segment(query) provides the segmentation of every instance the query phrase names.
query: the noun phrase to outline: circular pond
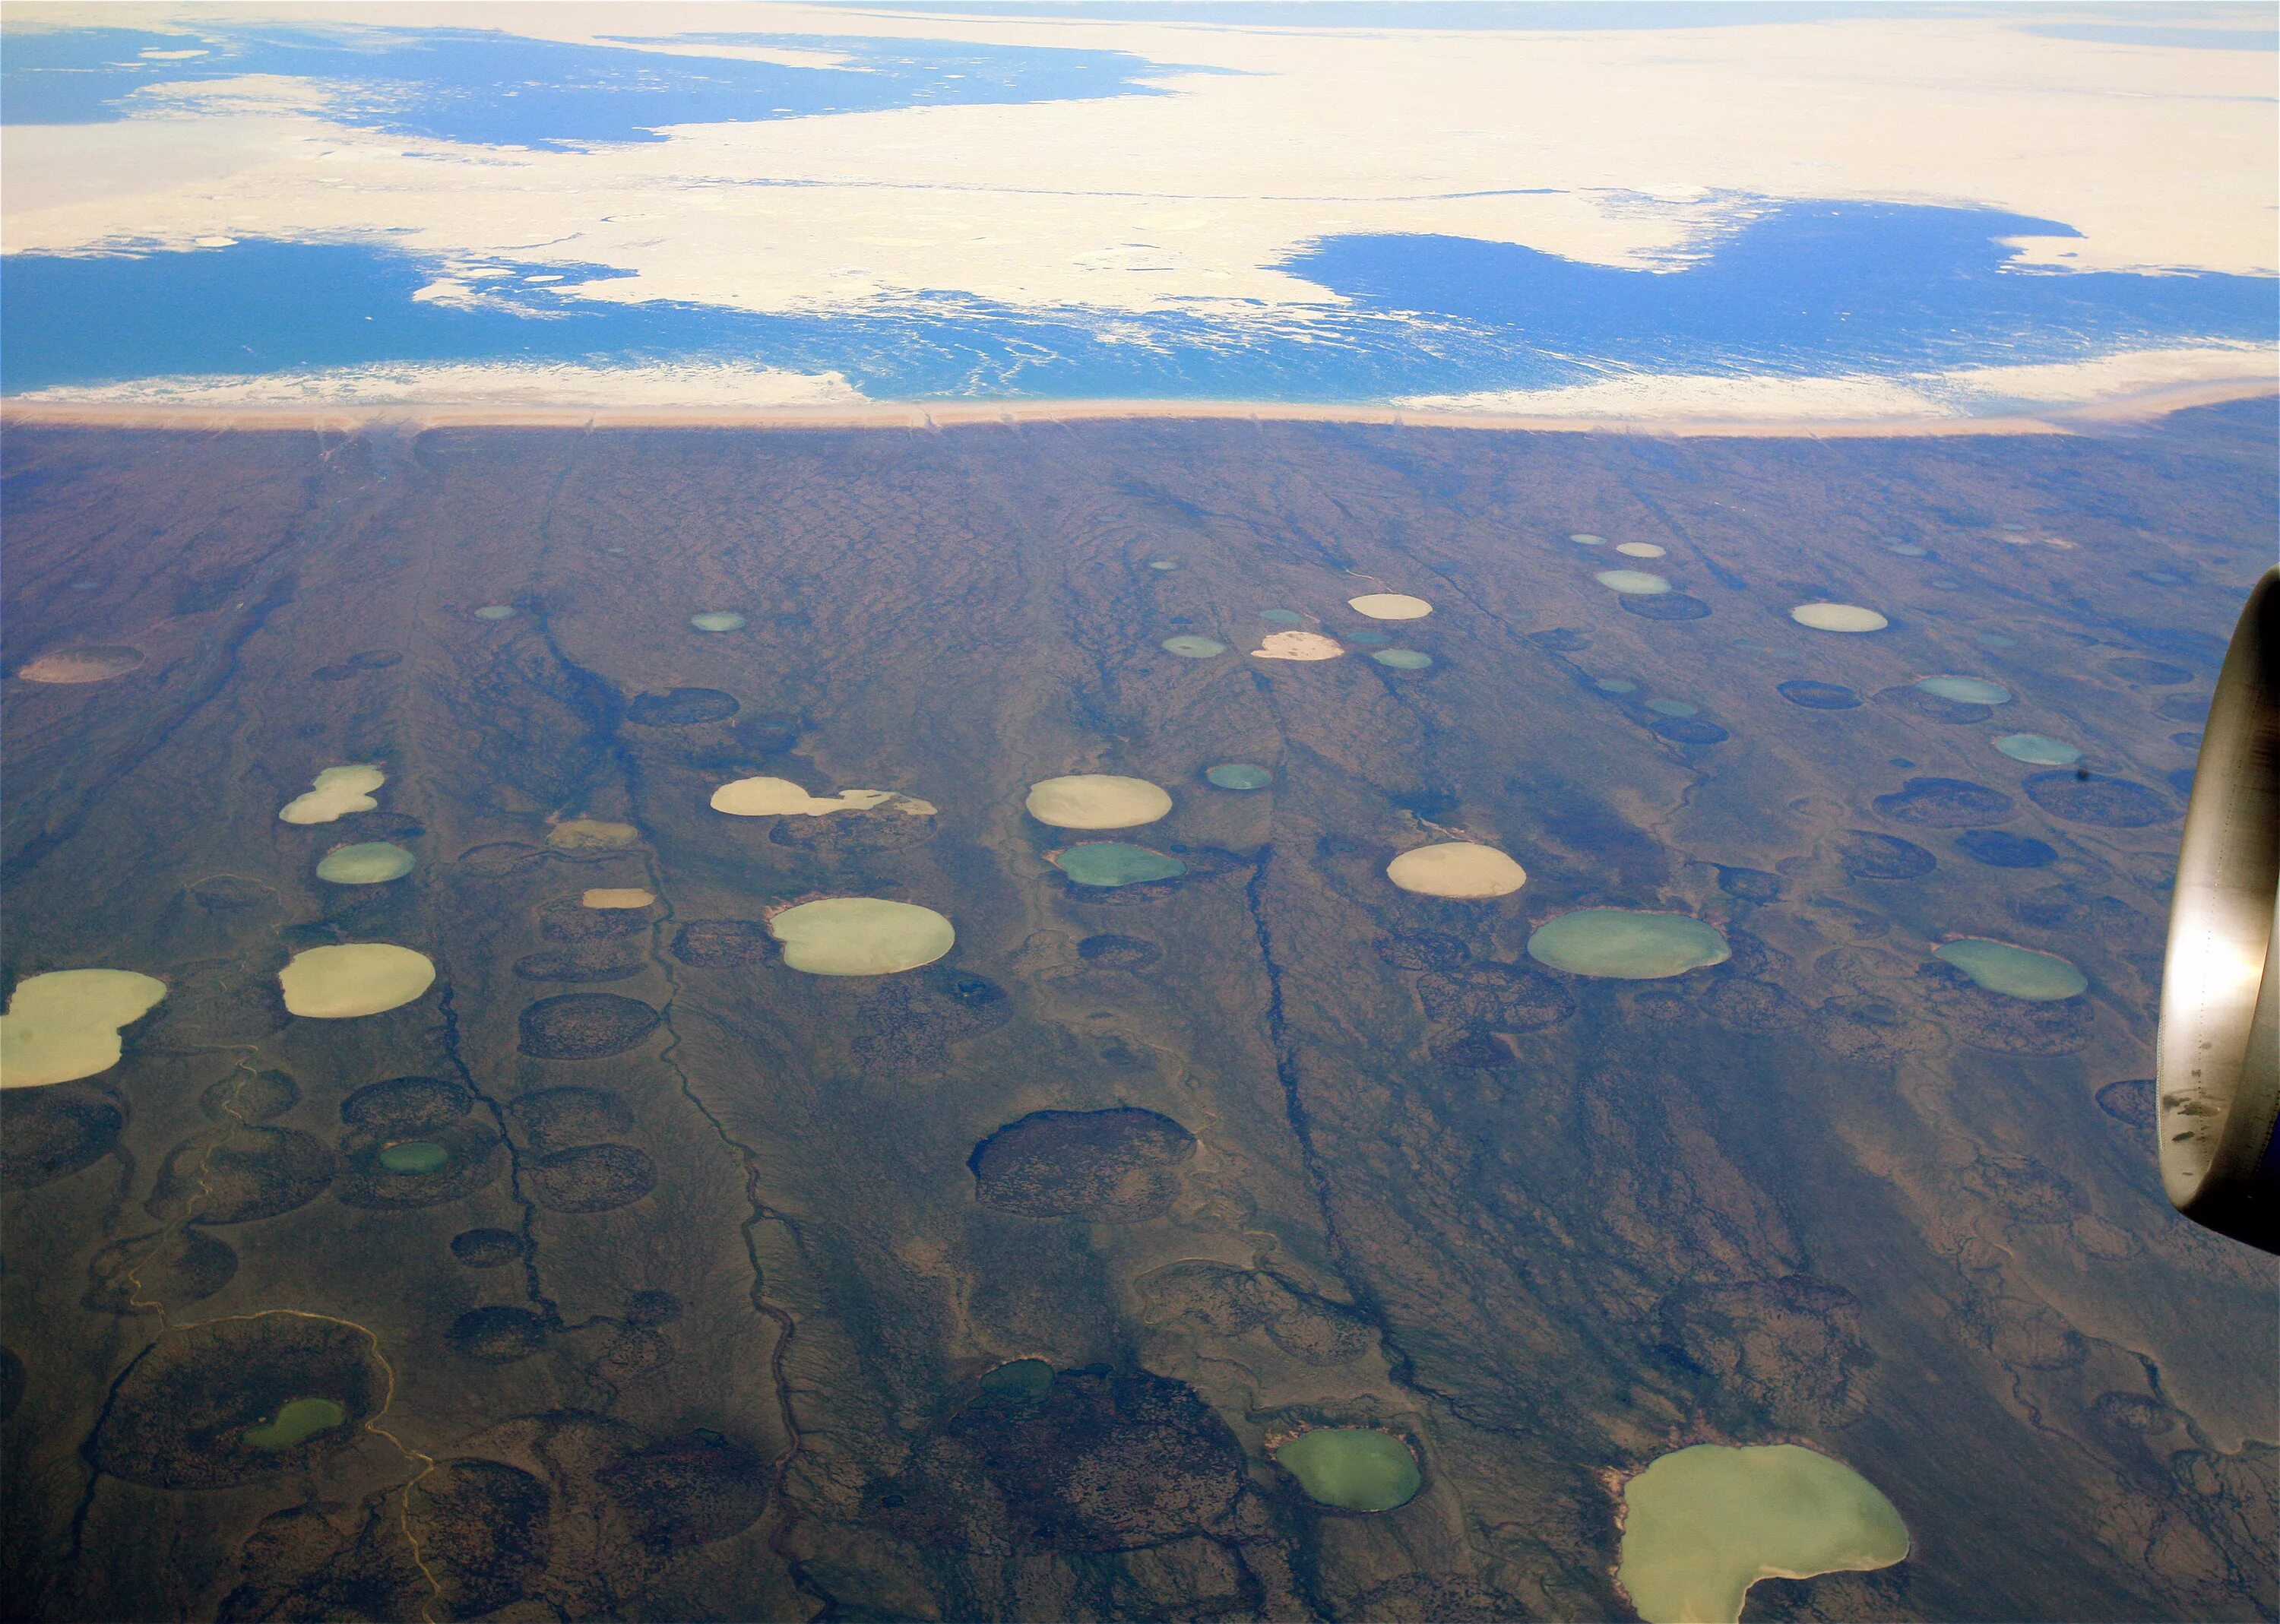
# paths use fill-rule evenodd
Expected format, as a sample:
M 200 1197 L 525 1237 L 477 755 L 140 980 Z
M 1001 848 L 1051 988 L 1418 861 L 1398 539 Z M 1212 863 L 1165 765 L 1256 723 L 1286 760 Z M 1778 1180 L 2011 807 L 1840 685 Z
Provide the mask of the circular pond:
M 1620 594 L 1644 596 L 1661 595 L 1672 591 L 1671 582 L 1666 577 L 1648 572 L 1625 569 L 1615 569 L 1596 573 L 1594 578 L 1598 583 Z
M 1398 888 L 1417 894 L 1452 899 L 1487 899 L 1511 894 L 1524 886 L 1528 875 L 1522 866 L 1493 846 L 1470 842 L 1448 842 L 1412 849 L 1395 857 L 1387 866 L 1387 876 Z
M 1251 651 L 1252 657 L 1265 659 L 1308 662 L 1334 659 L 1341 657 L 1345 651 L 1338 641 L 1323 634 L 1296 630 L 1285 630 L 1269 634 L 1262 638 L 1260 647 Z
M 1813 629 L 1845 633 L 1868 633 L 1884 629 L 1891 624 L 1884 615 L 1862 606 L 1829 602 L 1814 602 L 1799 605 L 1791 611 L 1791 618 L 1797 623 Z
M 746 624 L 746 618 L 736 612 L 712 611 L 697 612 L 690 617 L 689 623 L 695 629 L 707 633 L 727 633 L 742 629 Z
M 1433 605 L 1425 599 L 1405 594 L 1380 593 L 1361 596 L 1348 600 L 1348 606 L 1357 613 L 1379 620 L 1407 620 L 1423 618 L 1433 612 Z
M 1623 979 L 1662 979 L 1723 962 L 1730 956 L 1727 939 L 1714 927 L 1691 916 L 1660 912 L 1598 907 L 1578 910 L 1559 916 L 1534 931 L 1527 943 L 1529 956 L 1554 968 L 1583 975 Z
M 836 897 L 798 904 L 775 914 L 767 922 L 771 932 L 782 945 L 784 964 L 796 970 L 827 976 L 871 976 L 914 969 L 942 958 L 955 943 L 951 921 L 931 909 L 883 898 Z
M 409 874 L 416 864 L 412 854 L 400 847 L 386 842 L 366 842 L 343 846 L 327 854 L 316 866 L 316 877 L 331 883 L 343 885 L 367 885 L 390 881 Z
M 1082 829 L 1107 829 L 1136 827 L 1159 820 L 1172 811 L 1172 799 L 1166 790 L 1147 780 L 1112 774 L 1084 774 L 1059 776 L 1033 784 L 1024 804 L 1030 816 L 1049 827 Z
M 2074 997 L 2087 989 L 2087 979 L 2071 961 L 2060 957 L 1993 940 L 1966 937 L 1936 948 L 1934 957 L 1959 969 L 1979 987 L 2010 997 L 2034 1001 L 2056 1001 Z
M 1186 865 L 1175 858 L 1141 846 L 1118 842 L 1083 843 L 1052 855 L 1051 858 L 1075 883 L 1084 886 L 1112 888 L 1176 878 L 1187 872 Z
M 1994 746 L 2000 753 L 2013 759 L 2031 765 L 2052 766 L 2068 766 L 2080 760 L 2083 753 L 2078 748 L 2055 738 L 2031 733 L 2019 733 L 1999 736 L 1993 741 Z
M 358 943 L 319 947 L 297 954 L 278 974 L 286 1008 L 291 1014 L 318 1019 L 349 1019 L 379 1013 L 407 1004 L 420 997 L 435 980 L 435 966 L 425 955 L 401 946 L 381 943 Z
M 1418 650 L 1398 648 L 1375 650 L 1370 656 L 1373 660 L 1390 668 L 1404 671 L 1417 671 L 1429 668 L 1435 663 L 1430 656 Z
M 264 1452 L 278 1452 L 295 1447 L 309 1438 L 343 1425 L 349 1417 L 344 1405 L 329 1397 L 298 1397 L 281 1404 L 274 1418 L 248 1428 L 240 1435 L 247 1446 Z
M 1619 544 L 1615 550 L 1619 554 L 1639 558 L 1658 558 L 1667 556 L 1667 550 L 1662 546 L 1650 543 L 1632 542 Z
M 1991 705 L 2008 703 L 2013 697 L 2009 689 L 1999 684 L 1984 679 L 1953 674 L 1940 674 L 1920 679 L 1914 685 L 1917 689 L 1940 698 L 1958 703 Z
M 1275 1451 L 1275 1460 L 1290 1473 L 1313 1500 L 1344 1510 L 1371 1512 L 1390 1511 L 1407 1503 L 1419 1490 L 1422 1478 L 1414 1455 L 1403 1440 L 1387 1432 L 1364 1428 L 1321 1428 L 1302 1434 Z
M 389 1173 L 407 1175 L 427 1174 L 439 1171 L 450 1162 L 450 1151 L 445 1146 L 428 1140 L 406 1140 L 388 1145 L 379 1151 L 376 1158 L 381 1167 Z
M 1265 767 L 1247 763 L 1221 763 L 1207 768 L 1205 776 L 1209 782 L 1220 789 L 1236 791 L 1251 791 L 1267 788 L 1273 781 L 1273 774 Z
M 490 604 L 479 607 L 474 612 L 476 619 L 491 621 L 502 620 L 512 617 L 516 612 L 511 604 Z
M 1582 545 L 1591 546 L 1604 545 L 1606 538 L 1598 535 L 1588 533 L 1575 533 L 1569 535 L 1568 539 L 1572 543 Z
M 1160 645 L 1165 650 L 1181 658 L 1198 659 L 1213 658 L 1227 652 L 1227 645 L 1212 638 L 1198 635 L 1182 634 L 1165 639 Z

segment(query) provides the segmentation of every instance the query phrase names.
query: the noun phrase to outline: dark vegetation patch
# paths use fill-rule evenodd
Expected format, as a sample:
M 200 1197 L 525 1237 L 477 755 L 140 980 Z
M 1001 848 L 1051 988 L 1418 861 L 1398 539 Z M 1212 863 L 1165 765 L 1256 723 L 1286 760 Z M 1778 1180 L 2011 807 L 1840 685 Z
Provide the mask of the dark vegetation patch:
M 407 1075 L 366 1085 L 352 1092 L 339 1107 L 342 1121 L 354 1127 L 407 1129 L 446 1124 L 466 1115 L 474 1105 L 474 1095 L 465 1086 L 445 1079 L 421 1075 Z
M 625 714 L 629 722 L 648 727 L 687 727 L 726 720 L 740 708 L 736 697 L 721 690 L 698 687 L 684 687 L 660 693 L 641 693 L 628 702 Z
M 307 1205 L 332 1185 L 337 1170 L 334 1152 L 315 1136 L 297 1129 L 257 1126 L 232 1128 L 224 1137 L 189 1139 L 171 1151 L 161 1168 L 148 1205 L 154 1213 L 181 1212 L 202 1224 L 227 1225 L 273 1217 Z
M 1471 950 L 1463 940 L 1445 933 L 1425 930 L 1408 930 L 1381 940 L 1375 946 L 1380 958 L 1393 967 L 1415 971 L 1431 970 L 1454 972 L 1467 968 L 1473 962 Z
M 1975 724 L 1987 720 L 1993 714 L 1991 707 L 1983 704 L 1950 699 L 1927 691 L 1910 683 L 1881 689 L 1873 698 L 1878 706 L 1900 710 L 1935 721 L 1952 724 Z
M 1548 651 L 1561 653 L 1583 651 L 1591 646 L 1591 639 L 1586 632 L 1575 628 L 1553 628 L 1529 635 L 1527 641 Z
M 1933 960 L 1922 969 L 1933 1013 L 1953 1036 L 1974 1046 L 1999 1053 L 2042 1056 L 2074 1053 L 2088 1043 L 2093 1016 L 2089 998 L 2084 994 L 2060 1000 L 2027 1000 L 1994 992 L 1979 986 L 1954 966 Z
M 2107 669 L 2126 681 L 2145 686 L 2173 686 L 2193 681 L 2194 673 L 2188 668 L 2168 662 L 2142 657 L 2126 656 L 2108 660 Z
M 1841 685 L 1810 680 L 1796 679 L 1778 683 L 1776 691 L 1791 703 L 1806 708 L 1819 710 L 1837 710 L 1858 707 L 1861 702 L 1858 694 L 1851 689 Z
M 1161 958 L 1161 950 L 1156 943 L 1133 936 L 1113 934 L 1102 934 L 1087 936 L 1078 943 L 1077 951 L 1081 960 L 1107 967 L 1136 971 L 1152 966 Z
M 1668 717 L 1651 724 L 1650 732 L 1675 743 L 1691 745 L 1707 745 L 1724 742 L 1730 736 L 1728 731 L 1716 724 L 1698 717 Z
M 1668 1339 L 1708 1377 L 1719 1397 L 1732 1395 L 1759 1408 L 1775 1427 L 1813 1428 L 1844 1424 L 1866 1412 L 1869 1400 L 1868 1375 L 1876 1361 L 1861 1330 L 1860 1304 L 1851 1292 L 1806 1275 L 1795 1274 L 1772 1280 L 1689 1287 L 1666 1300 L 1661 1312 Z
M 520 1051 L 528 1057 L 554 1059 L 593 1059 L 625 1052 L 644 1042 L 663 1019 L 658 1011 L 645 1003 L 616 995 L 585 993 L 561 995 L 540 1000 L 524 1008 L 520 1018 Z
M 41 1088 L 0 1091 L 0 1181 L 15 1189 L 34 1189 L 85 1167 L 110 1154 L 118 1143 L 125 1120 L 119 1106 L 84 1085 L 67 1083 Z
M 917 1446 L 907 1471 L 881 1484 L 867 1497 L 866 1517 L 916 1544 L 995 1554 L 1039 1549 L 1080 1554 L 1143 1549 L 1198 1535 L 1236 1534 L 1238 1506 L 1249 1483 L 1242 1448 L 1222 1420 L 1186 1384 L 1144 1372 L 1115 1374 L 1090 1370 L 1058 1373 L 1042 1397 L 1028 1404 L 975 1403 L 960 1411 Z
M 938 963 L 917 972 L 885 978 L 861 997 L 853 1051 L 864 1070 L 883 1075 L 938 1073 L 949 1064 L 949 1046 L 1003 1027 L 1012 1017 L 1012 1003 L 1002 987 L 985 977 Z
M 1761 1033 L 1789 1031 L 1806 1023 L 1810 1012 L 1776 984 L 1741 975 L 1726 975 L 1707 979 L 1692 1002 L 1702 1013 L 1718 1024 L 1736 1030 Z
M 1533 1032 L 1569 1019 L 1576 1008 L 1572 995 L 1558 978 L 1527 965 L 1509 965 L 1483 960 L 1446 968 L 1420 972 L 1415 985 L 1425 1012 L 1436 1021 L 1508 1033 Z
M 2024 785 L 2027 795 L 2039 807 L 2056 817 L 2072 822 L 2107 827 L 2140 827 L 2168 820 L 2177 815 L 2173 804 L 2148 787 L 2129 781 L 2068 770 L 2030 774 Z
M 766 1461 L 756 1451 L 718 1433 L 700 1428 L 656 1443 L 600 1470 L 597 1478 L 624 1514 L 635 1540 L 649 1551 L 661 1553 L 714 1543 L 741 1532 L 759 1520 L 769 1501 L 770 1476 Z
M 519 958 L 511 967 L 515 976 L 528 981 L 589 983 L 626 979 L 642 973 L 647 964 L 635 947 L 611 943 L 590 943 L 547 950 Z
M 1999 1208 L 2014 1221 L 2032 1225 L 2068 1223 L 2081 1210 L 2081 1204 L 2068 1181 L 2042 1163 L 2022 1154 L 1983 1156 L 1965 1170 L 1960 1180 L 1964 1187 L 1990 1205 Z
M 1956 837 L 1957 848 L 1974 861 L 1995 867 L 2020 869 L 2046 866 L 2056 859 L 2055 849 L 2039 839 L 2014 835 L 2000 829 L 1972 829 Z
M 2156 1084 L 2153 1079 L 2128 1079 L 2107 1083 L 2098 1089 L 2093 1099 L 2099 1109 L 2114 1120 L 2146 1134 L 2154 1131 L 2158 1120 Z
M 1834 854 L 1850 878 L 1856 880 L 1914 880 L 1933 872 L 1937 862 L 1931 851 L 1902 838 L 1866 831 L 1852 830 L 1839 835 L 1834 843 Z
M 1651 620 L 1673 621 L 1698 620 L 1710 615 L 1712 607 L 1703 601 L 1681 592 L 1647 596 L 1625 594 L 1621 596 L 1621 605 L 1625 612 Z
M 389 1123 L 352 1128 L 340 1141 L 341 1175 L 335 1195 L 345 1205 L 366 1210 L 399 1211 L 433 1206 L 460 1199 L 489 1185 L 505 1171 L 509 1161 L 505 1145 L 491 1125 L 478 1119 L 464 1118 L 459 1120 L 409 1127 Z M 443 1153 L 440 1164 L 428 1171 L 393 1172 L 381 1158 L 389 1147 L 408 1141 L 435 1146 Z
M 477 1269 L 495 1268 L 520 1261 L 528 1251 L 521 1236 L 504 1228 L 485 1227 L 470 1229 L 455 1235 L 450 1244 L 454 1258 L 463 1266 Z
M 2155 713 L 2167 720 L 2199 726 L 2205 721 L 2209 709 L 2210 698 L 2207 693 L 2181 693 L 2164 697 L 2154 706 Z
M 98 1469 L 128 1482 L 175 1490 L 223 1489 L 306 1468 L 313 1459 L 345 1448 L 383 1401 L 387 1380 L 371 1358 L 371 1341 L 364 1332 L 339 1322 L 311 1316 L 272 1312 L 169 1329 L 140 1355 L 119 1381 L 91 1441 L 89 1453 Z M 284 1404 L 303 1397 L 329 1397 L 347 1412 L 347 1421 L 288 1449 L 262 1451 L 243 1442 L 243 1432 L 273 1419 Z
M 249 1123 L 266 1120 L 284 1113 L 298 1104 L 302 1093 L 294 1079 L 282 1070 L 265 1070 L 254 1074 L 235 1074 L 210 1086 L 201 1096 L 201 1108 L 209 1117 L 232 1119 Z
M 521 1183 L 533 1204 L 556 1212 L 580 1213 L 601 1212 L 629 1205 L 648 1194 L 657 1182 L 654 1164 L 645 1153 L 634 1147 L 615 1143 L 582 1146 L 545 1155 L 524 1166 Z
M 173 1228 L 126 1238 L 101 1249 L 90 1260 L 88 1270 L 89 1284 L 82 1304 L 91 1311 L 120 1314 L 156 1312 L 156 1305 L 173 1305 L 203 1300 L 218 1293 L 236 1275 L 239 1260 L 235 1248 L 195 1228 Z
M 551 1549 L 551 1492 L 541 1479 L 512 1465 L 488 1459 L 465 1458 L 443 1460 L 419 1479 L 408 1494 L 405 1510 L 423 1560 L 438 1576 L 451 1618 L 471 1619 L 494 1612 L 523 1597 L 546 1568 Z
M 1031 1218 L 1075 1218 L 1113 1222 L 1137 1222 L 1167 1212 L 1178 1190 L 1175 1167 L 1192 1156 L 1196 1141 L 1181 1124 L 1152 1111 L 1122 1107 L 1091 1112 L 1044 1111 L 1031 1113 L 1002 1128 L 977 1144 L 967 1163 L 975 1178 L 977 1200 L 992 1209 Z
M 935 837 L 938 820 L 931 815 L 916 815 L 886 805 L 819 815 L 789 815 L 778 818 L 769 837 L 773 843 L 807 851 L 827 860 L 904 850 L 920 845 Z
M 592 1088 L 571 1086 L 544 1089 L 518 1097 L 507 1109 L 523 1127 L 535 1148 L 543 1154 L 577 1146 L 604 1143 L 631 1132 L 635 1125 L 632 1111 L 618 1095 Z
M 1494 1031 L 1483 1027 L 1473 1027 L 1429 1041 L 1428 1054 L 1436 1064 L 1464 1069 L 1483 1070 L 1507 1067 L 1518 1064 L 1514 1052 Z
M 538 912 L 541 935 L 550 942 L 566 943 L 597 943 L 642 935 L 650 928 L 655 911 L 654 905 L 642 908 L 589 908 L 577 897 L 554 899 L 542 905 Z
M 2014 806 L 2011 797 L 2000 791 L 1969 781 L 1924 775 L 1906 780 L 1900 790 L 1876 797 L 1875 811 L 1889 820 L 1922 827 L 1961 827 L 1998 824 L 2011 817 Z
M 535 1312 L 518 1307 L 493 1305 L 474 1310 L 457 1317 L 446 1335 L 456 1351 L 466 1357 L 487 1364 L 505 1365 L 533 1356 L 543 1349 L 549 1328 L 546 1320 Z
M 1324 1366 L 1349 1362 L 1367 1350 L 1371 1335 L 1367 1321 L 1354 1310 L 1325 1299 L 1267 1272 L 1246 1270 L 1206 1260 L 1174 1265 L 1148 1276 L 1142 1287 L 1149 1319 L 1158 1323 L 1184 1322 L 1221 1338 L 1234 1338 L 1259 1329 L 1281 1351 L 1309 1365 Z
M 642 1328 L 650 1328 L 675 1322 L 682 1317 L 684 1310 L 682 1301 L 672 1292 L 657 1289 L 646 1289 L 633 1292 L 628 1297 L 621 1316 L 626 1324 Z
M 671 947 L 672 954 L 684 964 L 706 968 L 736 967 L 761 962 L 773 957 L 777 948 L 764 922 L 735 920 L 703 920 L 688 921 L 676 934 Z
M 1780 877 L 1775 874 L 1745 867 L 1717 866 L 1719 888 L 1727 894 L 1746 903 L 1763 904 L 1778 900 L 1784 889 Z

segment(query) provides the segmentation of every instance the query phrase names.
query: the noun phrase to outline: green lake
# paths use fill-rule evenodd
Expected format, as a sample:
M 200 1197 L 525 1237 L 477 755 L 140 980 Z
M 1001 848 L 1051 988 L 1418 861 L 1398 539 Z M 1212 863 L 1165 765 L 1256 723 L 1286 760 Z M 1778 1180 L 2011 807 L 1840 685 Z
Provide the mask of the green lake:
M 1224 789 L 1242 791 L 1256 790 L 1268 787 L 1273 781 L 1273 773 L 1262 766 L 1247 763 L 1221 763 L 1207 768 L 1205 776 L 1213 785 Z
M 2077 748 L 2060 740 L 2030 732 L 2000 735 L 1992 742 L 1998 751 L 2013 759 L 2032 765 L 2053 766 L 2070 766 L 2080 760 L 2083 752 Z
M 450 1156 L 445 1147 L 431 1141 L 410 1140 L 389 1145 L 381 1151 L 377 1158 L 381 1167 L 391 1174 L 412 1175 L 431 1174 L 442 1169 L 449 1163 Z
M 2075 964 L 2060 957 L 1988 939 L 1965 938 L 1936 948 L 1934 956 L 1960 970 L 1977 985 L 1992 991 L 2027 1000 L 2051 1001 L 2068 998 L 2087 990 L 2087 979 Z
M 1701 920 L 1676 913 L 1601 907 L 1578 910 L 1558 917 L 1534 931 L 1527 944 L 1529 955 L 1552 967 L 1580 974 L 1625 979 L 1660 979 L 1723 962 L 1729 957 L 1729 946 L 1720 930 Z
M 1921 690 L 1953 702 L 1991 705 L 2008 703 L 2013 697 L 2010 690 L 1999 684 L 1983 679 L 1957 675 L 1936 675 L 1919 680 L 1914 686 Z
M 327 854 L 316 866 L 317 877 L 334 884 L 352 885 L 375 884 L 395 880 L 409 874 L 416 864 L 412 853 L 386 842 L 369 842 L 346 845 Z
M 1175 858 L 1137 845 L 1118 842 L 1082 843 L 1052 855 L 1051 858 L 1076 884 L 1109 888 L 1175 878 L 1186 873 L 1186 866 Z
M 241 1437 L 249 1447 L 266 1452 L 279 1452 L 295 1447 L 317 1434 L 342 1426 L 347 1419 L 346 1408 L 334 1399 L 324 1397 L 298 1397 L 284 1403 L 273 1419 L 245 1429 Z
M 1275 1459 L 1296 1477 L 1306 1492 L 1317 1502 L 1352 1512 L 1383 1512 L 1406 1505 L 1417 1493 L 1422 1481 L 1415 1456 L 1401 1439 L 1387 1432 L 1360 1428 L 1323 1428 L 1306 1432 L 1275 1450 Z
M 1227 644 L 1205 636 L 1182 634 L 1164 639 L 1160 646 L 1166 650 L 1180 657 L 1190 658 L 1206 658 L 1227 653 Z

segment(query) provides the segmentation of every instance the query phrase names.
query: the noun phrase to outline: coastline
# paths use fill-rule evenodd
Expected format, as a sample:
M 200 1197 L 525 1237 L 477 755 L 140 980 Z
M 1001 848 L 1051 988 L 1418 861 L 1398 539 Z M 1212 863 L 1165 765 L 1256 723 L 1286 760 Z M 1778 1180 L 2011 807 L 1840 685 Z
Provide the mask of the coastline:
M 1428 410 L 1371 404 L 1153 400 L 1025 400 L 867 404 L 859 405 L 601 409 L 513 401 L 341 404 L 166 404 L 0 399 L 0 427 L 73 427 L 200 432 L 471 428 L 594 429 L 676 428 L 928 430 L 963 427 L 1139 420 L 1291 422 L 1538 433 L 1592 433 L 1666 438 L 1896 438 L 2072 435 L 2153 422 L 2176 411 L 2280 395 L 2280 384 L 2268 378 L 2242 378 L 2163 387 L 2089 403 L 1979 416 L 1852 419 L 1584 417 Z

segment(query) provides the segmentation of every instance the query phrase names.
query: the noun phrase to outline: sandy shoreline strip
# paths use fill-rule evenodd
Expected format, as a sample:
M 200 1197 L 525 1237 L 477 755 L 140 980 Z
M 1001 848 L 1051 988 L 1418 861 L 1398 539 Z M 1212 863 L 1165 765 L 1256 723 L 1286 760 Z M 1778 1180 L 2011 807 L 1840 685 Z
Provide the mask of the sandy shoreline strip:
M 0 427 L 47 426 L 213 432 L 226 430 L 356 432 L 366 428 L 517 427 L 540 429 L 690 428 L 924 430 L 962 427 L 1131 420 L 1299 422 L 1545 433 L 1588 433 L 1685 438 L 1865 438 L 2065 435 L 2153 421 L 2176 411 L 2275 395 L 2280 389 L 2269 379 L 2235 379 L 2168 387 L 2092 403 L 2001 415 L 1866 419 L 1852 420 L 1564 417 L 1421 410 L 1369 404 L 1143 400 L 1022 400 L 880 404 L 808 407 L 642 407 L 614 411 L 584 406 L 476 402 L 286 405 L 0 400 Z

